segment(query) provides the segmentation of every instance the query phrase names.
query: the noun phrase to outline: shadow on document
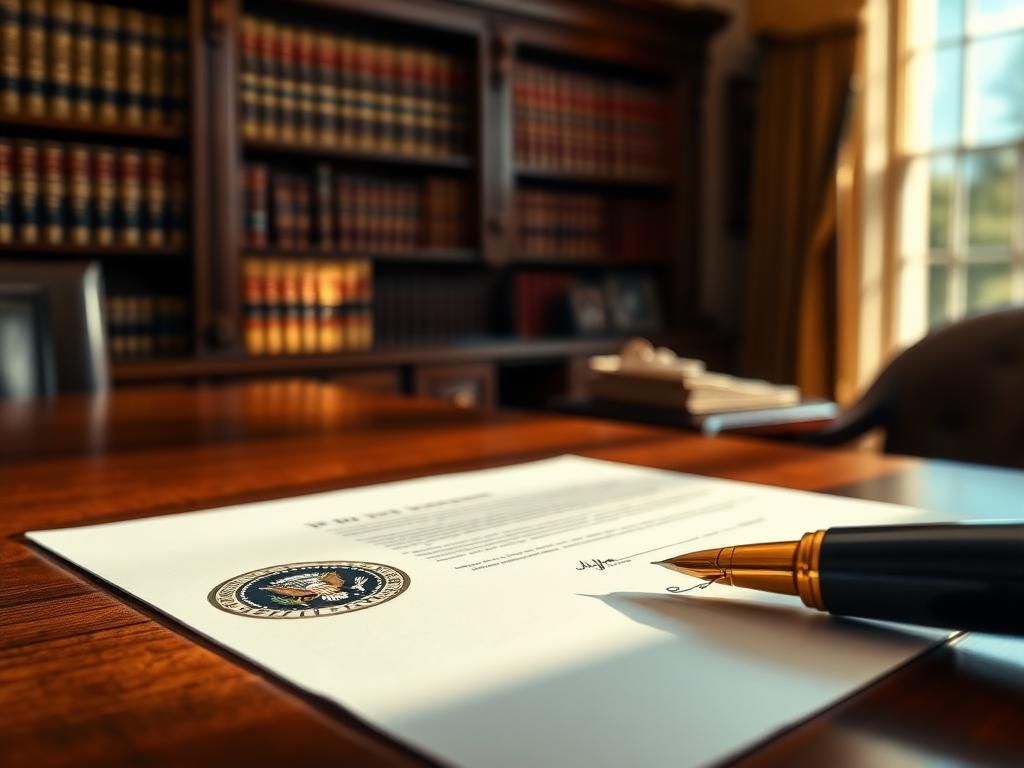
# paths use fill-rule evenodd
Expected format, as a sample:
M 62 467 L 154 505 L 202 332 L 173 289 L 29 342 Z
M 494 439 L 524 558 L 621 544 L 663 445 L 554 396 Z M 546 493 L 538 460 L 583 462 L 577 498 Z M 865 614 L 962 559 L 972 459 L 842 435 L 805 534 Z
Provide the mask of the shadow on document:
M 890 646 L 905 645 L 908 650 L 918 646 L 921 640 L 911 633 L 870 623 L 833 617 L 798 605 L 754 603 L 706 596 L 668 595 L 634 592 L 617 592 L 603 595 L 586 595 L 602 602 L 634 622 L 742 657 L 754 659 L 779 668 L 792 667 L 795 671 L 823 678 L 843 675 L 837 666 L 834 640 L 842 640 L 844 645 L 883 641 Z M 815 636 L 813 644 L 800 642 L 811 633 Z
M 703 765 L 721 759 L 809 715 L 867 682 L 873 675 L 902 663 L 929 645 L 913 635 L 878 627 L 835 621 L 797 606 L 750 605 L 742 602 L 618 591 L 607 595 L 579 595 L 598 610 L 609 608 L 639 626 L 633 633 L 620 626 L 603 641 L 581 631 L 579 655 L 558 660 L 538 658 L 534 668 L 510 653 L 506 680 L 458 699 L 443 699 L 407 712 L 391 724 L 397 731 L 462 764 L 497 766 L 576 766 L 620 768 L 626 765 Z M 564 642 L 563 626 L 553 636 Z M 544 632 L 542 627 L 533 626 L 530 633 Z

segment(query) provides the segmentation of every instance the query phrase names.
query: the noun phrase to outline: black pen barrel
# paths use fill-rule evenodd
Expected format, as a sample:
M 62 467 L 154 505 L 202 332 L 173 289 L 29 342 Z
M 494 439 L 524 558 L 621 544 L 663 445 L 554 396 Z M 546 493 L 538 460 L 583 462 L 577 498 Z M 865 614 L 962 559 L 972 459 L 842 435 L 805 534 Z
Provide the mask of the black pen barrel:
M 829 528 L 822 541 L 819 566 L 822 603 L 829 613 L 958 629 L 1024 635 L 1024 524 L 998 524 L 994 525 L 929 525 Z

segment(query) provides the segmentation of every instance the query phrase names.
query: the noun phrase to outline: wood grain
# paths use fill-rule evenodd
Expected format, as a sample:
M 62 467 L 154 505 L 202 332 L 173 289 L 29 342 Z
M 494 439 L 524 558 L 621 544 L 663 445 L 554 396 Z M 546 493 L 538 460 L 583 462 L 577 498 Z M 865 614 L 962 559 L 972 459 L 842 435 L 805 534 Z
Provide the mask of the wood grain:
M 425 759 L 381 737 L 334 706 L 272 680 L 128 598 L 31 548 L 20 535 L 26 530 L 115 520 L 520 461 L 571 452 L 620 461 L 813 490 L 864 483 L 919 470 L 922 462 L 852 453 L 832 452 L 739 439 L 706 439 L 655 428 L 550 415 L 467 411 L 436 402 L 357 392 L 315 382 L 278 381 L 192 389 L 164 387 L 119 391 L 106 399 L 70 397 L 34 404 L 0 403 L 0 702 L 5 714 L 0 730 L 4 765 L 211 765 L 224 763 L 398 765 L 423 764 Z M 995 665 L 968 664 L 969 650 L 948 646 L 744 758 L 750 765 L 879 764 L 897 754 L 922 761 L 939 751 L 964 762 L 1011 763 L 1024 749 L 1024 738 L 1014 725 L 1024 708 L 1024 673 Z

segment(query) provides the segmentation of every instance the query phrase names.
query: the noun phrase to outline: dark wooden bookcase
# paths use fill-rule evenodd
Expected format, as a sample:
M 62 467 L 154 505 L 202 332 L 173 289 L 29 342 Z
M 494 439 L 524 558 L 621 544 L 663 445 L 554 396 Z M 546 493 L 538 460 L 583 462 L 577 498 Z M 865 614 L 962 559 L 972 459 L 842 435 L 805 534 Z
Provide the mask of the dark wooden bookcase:
M 706 354 L 717 341 L 698 327 L 696 290 L 700 232 L 703 93 L 708 41 L 727 21 L 721 12 L 703 8 L 680 8 L 652 0 L 291 0 L 188 0 L 119 4 L 180 14 L 187 20 L 190 87 L 186 128 L 123 128 L 0 115 L 2 135 L 162 146 L 182 151 L 188 160 L 190 203 L 187 248 L 0 246 L 0 258 L 98 258 L 110 274 L 134 271 L 153 281 L 170 281 L 187 294 L 191 315 L 190 355 L 114 362 L 116 383 L 201 380 L 260 375 L 316 375 L 443 396 L 462 402 L 534 403 L 553 389 L 570 388 L 581 357 L 615 350 L 627 334 L 622 330 L 586 335 L 555 329 L 525 336 L 517 323 L 516 291 L 522 275 L 554 273 L 600 282 L 611 273 L 648 275 L 661 296 L 662 320 L 658 335 L 689 353 Z M 242 263 L 251 255 L 242 230 L 243 166 L 252 160 L 297 170 L 325 162 L 342 171 L 421 180 L 429 176 L 457 179 L 472 191 L 473 204 L 465 209 L 466 242 L 458 247 L 404 249 L 399 252 L 317 252 L 304 258 L 371 258 L 374 276 L 376 341 L 370 349 L 334 354 L 247 355 Z M 245 137 L 240 118 L 241 24 L 250 13 L 319 29 L 356 30 L 396 44 L 425 43 L 461 58 L 469 75 L 465 108 L 469 121 L 464 152 L 433 157 Z M 567 74 L 567 83 L 613 82 L 648 89 L 666 121 L 664 153 L 650 169 L 612 172 L 593 163 L 529 163 L 516 148 L 516 76 L 537 66 Z M 612 219 L 623 206 L 664 210 L 663 235 L 659 247 L 625 255 L 612 240 L 594 252 L 529 254 L 523 247 L 518 197 L 523 192 L 540 193 L 553 200 L 584 198 Z M 422 285 L 415 309 L 426 316 L 449 311 L 452 301 L 475 308 L 455 313 L 446 333 L 417 337 L 418 318 L 395 319 Z M 472 398 L 457 385 L 468 381 Z

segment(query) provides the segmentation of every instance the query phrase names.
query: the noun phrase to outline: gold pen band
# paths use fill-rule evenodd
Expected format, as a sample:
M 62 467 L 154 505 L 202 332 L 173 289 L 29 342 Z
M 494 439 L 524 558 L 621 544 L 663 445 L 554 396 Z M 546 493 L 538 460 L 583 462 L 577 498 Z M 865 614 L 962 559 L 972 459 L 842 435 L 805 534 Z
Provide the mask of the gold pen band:
M 820 557 L 822 545 L 826 530 L 819 530 L 812 533 L 807 533 L 799 540 L 794 560 L 794 579 L 798 594 L 805 605 L 824 611 L 825 607 L 822 599 L 820 581 Z

